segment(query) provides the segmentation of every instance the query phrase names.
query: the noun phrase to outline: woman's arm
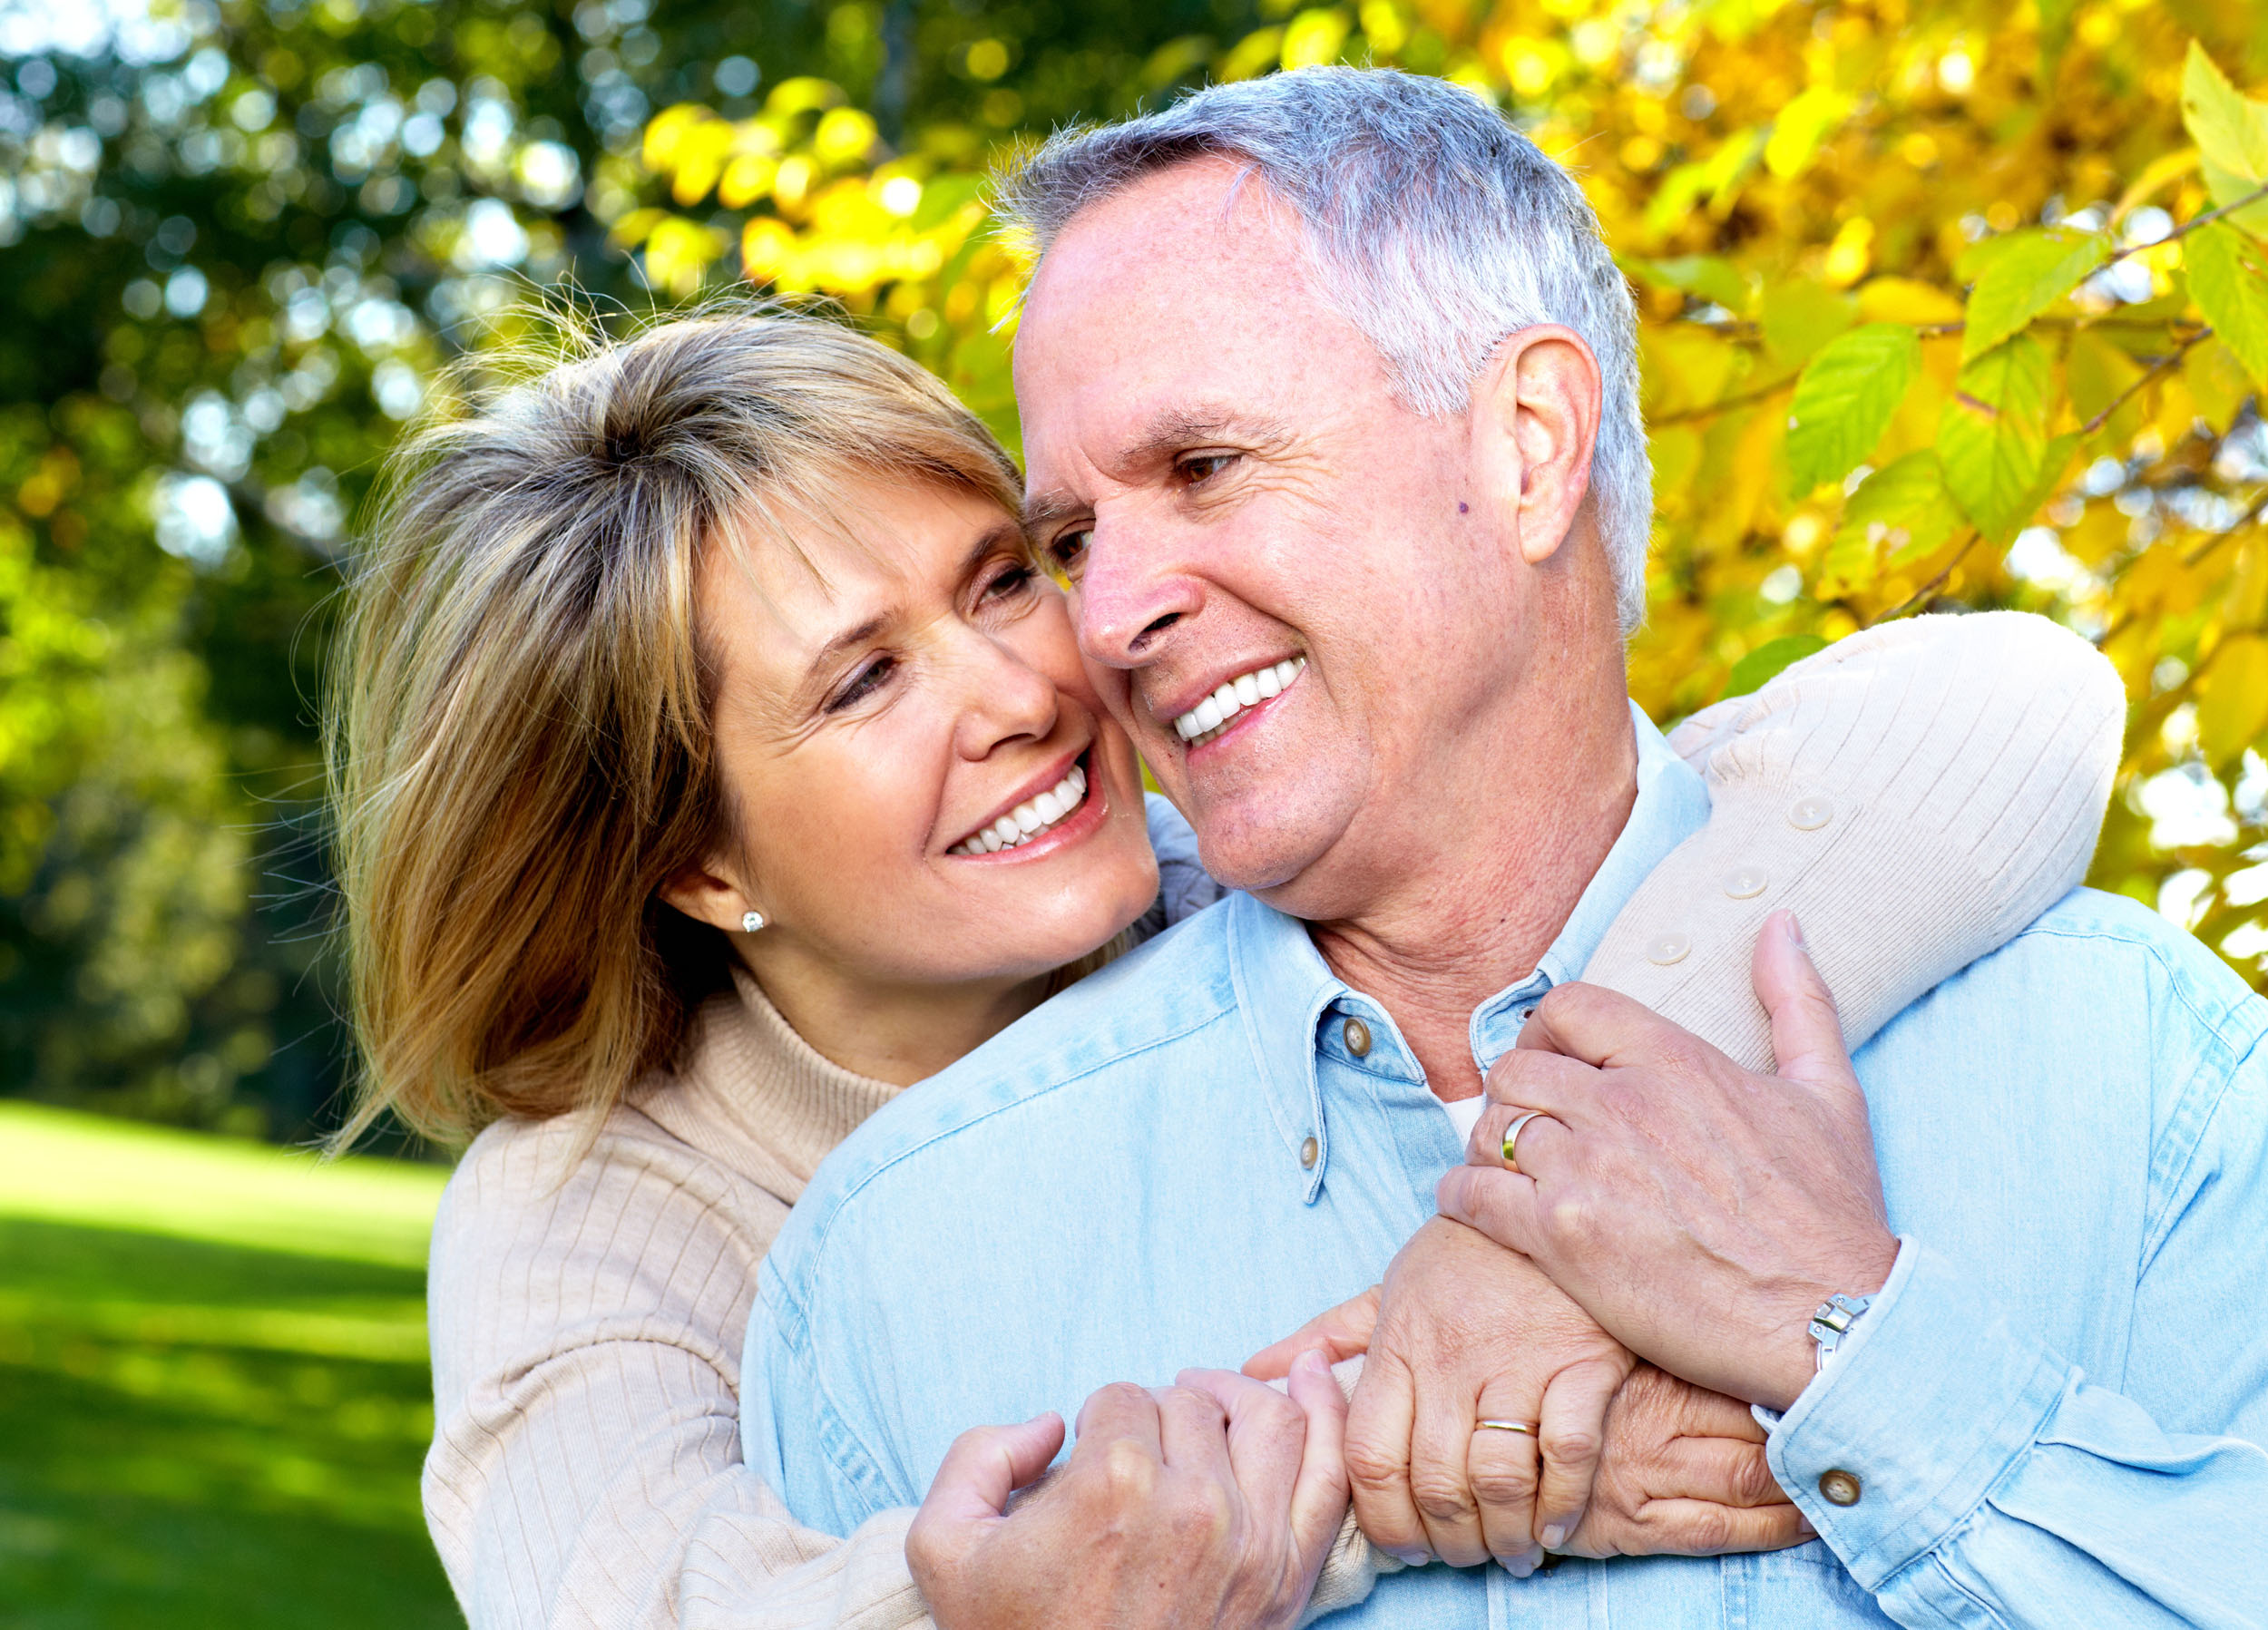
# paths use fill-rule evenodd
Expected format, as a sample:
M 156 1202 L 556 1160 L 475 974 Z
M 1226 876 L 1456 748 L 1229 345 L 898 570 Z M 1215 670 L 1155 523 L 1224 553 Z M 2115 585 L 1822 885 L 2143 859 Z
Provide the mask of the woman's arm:
M 845 1540 L 804 1528 L 740 1459 L 737 1371 L 757 1266 L 786 1206 L 672 1140 L 609 1131 L 582 1158 L 567 1126 L 494 1128 L 464 1159 L 437 1220 L 430 1289 L 437 1428 L 423 1481 L 426 1513 L 436 1545 L 472 1630 L 619 1630 L 628 1625 L 709 1630 L 906 1630 L 930 1622 L 904 1559 L 910 1510 L 880 1514 Z
M 2119 757 L 2126 699 L 2114 668 L 2084 639 L 2039 616 L 1998 612 L 1913 618 L 1855 634 L 1789 668 L 1754 695 L 1723 701 L 1684 722 L 1670 741 L 1708 779 L 1711 820 L 1650 874 L 1611 925 L 1582 977 L 1635 997 L 1755 1070 L 1773 1068 L 1767 1027 L 1749 980 L 1756 932 L 1772 909 L 1790 908 L 1836 1001 L 1853 1050 L 1922 993 L 2011 937 L 2085 877 Z

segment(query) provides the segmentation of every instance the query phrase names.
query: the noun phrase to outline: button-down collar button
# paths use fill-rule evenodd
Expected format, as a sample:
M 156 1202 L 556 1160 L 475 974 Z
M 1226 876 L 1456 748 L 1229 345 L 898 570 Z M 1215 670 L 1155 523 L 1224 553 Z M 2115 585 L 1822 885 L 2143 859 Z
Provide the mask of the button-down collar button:
M 1300 1163 L 1304 1170 L 1313 1170 L 1319 1157 L 1319 1142 L 1315 1137 L 1311 1136 L 1305 1139 L 1300 1147 L 1299 1154 Z
M 1739 867 L 1726 874 L 1722 883 L 1725 894 L 1735 899 L 1750 899 L 1763 893 L 1769 882 L 1765 874 L 1760 867 L 1751 865 Z
M 1838 1507 L 1851 1507 L 1860 1502 L 1862 1491 L 1861 1480 L 1857 1475 L 1841 1469 L 1833 1469 L 1823 1473 L 1817 1481 L 1820 1493 L 1828 1502 Z
M 1661 965 L 1671 965 L 1682 961 L 1689 954 L 1691 948 L 1690 937 L 1681 932 L 1671 932 L 1657 935 L 1648 941 L 1646 947 L 1646 955 L 1650 961 Z
M 1796 800 L 1790 807 L 1787 817 L 1790 825 L 1800 830 L 1816 830 L 1829 824 L 1835 815 L 1832 801 L 1823 796 L 1812 795 Z
M 1366 1057 L 1372 1049 L 1372 1036 L 1367 1025 L 1360 1018 L 1349 1017 L 1344 1021 L 1343 1037 L 1348 1051 L 1357 1059 Z

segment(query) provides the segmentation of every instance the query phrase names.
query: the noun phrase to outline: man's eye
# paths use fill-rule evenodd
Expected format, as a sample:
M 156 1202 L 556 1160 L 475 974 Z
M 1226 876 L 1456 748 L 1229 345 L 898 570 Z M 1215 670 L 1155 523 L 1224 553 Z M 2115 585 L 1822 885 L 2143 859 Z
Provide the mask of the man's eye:
M 1059 534 L 1048 543 L 1046 551 L 1051 561 L 1066 576 L 1074 580 L 1080 575 L 1091 538 L 1091 529 L 1079 529 Z
M 1181 459 L 1176 466 L 1177 473 L 1186 485 L 1197 485 L 1215 476 L 1237 462 L 1238 455 L 1231 452 L 1188 455 Z
M 830 714 L 841 711 L 868 698 L 884 683 L 895 666 L 894 659 L 885 656 L 873 659 L 826 705 L 826 711 Z

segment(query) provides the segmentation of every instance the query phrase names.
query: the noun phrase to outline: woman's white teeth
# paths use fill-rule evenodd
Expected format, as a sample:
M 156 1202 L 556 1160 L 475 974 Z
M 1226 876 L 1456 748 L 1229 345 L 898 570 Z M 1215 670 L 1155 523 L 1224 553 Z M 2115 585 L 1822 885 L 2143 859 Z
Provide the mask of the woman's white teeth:
M 1225 683 L 1173 722 L 1178 737 L 1194 745 L 1198 739 L 1219 728 L 1245 708 L 1278 695 L 1292 683 L 1305 664 L 1305 657 L 1295 657 L 1246 673 Z
M 1056 786 L 1015 808 L 970 837 L 950 847 L 948 853 L 958 855 L 978 855 L 1020 845 L 1065 818 L 1083 803 L 1089 781 L 1083 766 L 1075 764 L 1070 773 Z

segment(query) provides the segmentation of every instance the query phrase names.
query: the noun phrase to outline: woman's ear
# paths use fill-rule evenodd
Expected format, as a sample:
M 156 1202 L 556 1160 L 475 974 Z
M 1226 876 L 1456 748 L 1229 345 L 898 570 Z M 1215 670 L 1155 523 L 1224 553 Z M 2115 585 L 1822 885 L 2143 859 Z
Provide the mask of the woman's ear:
M 1540 325 L 1517 330 L 1506 338 L 1473 385 L 1471 415 L 1475 468 L 1483 499 L 1515 527 L 1520 554 L 1531 567 L 1555 555 L 1573 526 L 1589 490 L 1591 463 L 1601 413 L 1602 386 L 1597 360 L 1580 336 L 1560 325 Z
M 685 915 L 730 933 L 744 932 L 750 914 L 759 911 L 741 883 L 716 867 L 720 864 L 712 861 L 709 865 L 686 868 L 665 881 L 657 892 L 661 900 Z

